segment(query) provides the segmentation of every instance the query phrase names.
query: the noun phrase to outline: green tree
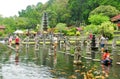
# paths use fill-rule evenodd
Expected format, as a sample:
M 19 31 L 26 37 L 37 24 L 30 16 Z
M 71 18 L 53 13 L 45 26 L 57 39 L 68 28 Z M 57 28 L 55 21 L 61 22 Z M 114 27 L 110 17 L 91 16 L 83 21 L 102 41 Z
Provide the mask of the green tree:
M 24 17 L 17 17 L 16 20 L 16 27 L 17 25 L 16 29 L 30 29 L 31 27 L 29 25 L 29 19 Z
M 98 7 L 97 8 L 90 12 L 90 15 L 100 14 L 110 17 L 112 17 L 120 13 L 120 11 L 118 10 L 114 7 L 110 5 L 102 5 Z
M 69 0 L 68 3 L 68 7 L 70 8 L 70 12 L 71 16 L 69 20 L 73 20 L 68 22 L 72 22 L 72 24 L 74 24 L 78 26 L 79 26 L 79 25 L 82 21 L 86 21 L 84 22 L 89 23 L 87 22 L 89 14 L 91 11 L 92 10 L 93 10 L 97 7 L 99 6 L 100 0 Z
M 66 29 L 66 24 L 64 23 L 58 23 L 55 28 L 59 30 L 60 31 L 62 31 Z
M 28 20 L 27 21 L 29 20 L 29 23 L 28 27 L 34 29 L 36 28 L 37 24 L 39 24 L 41 20 L 40 18 L 40 14 L 38 8 L 37 9 L 35 5 L 29 6 L 31 5 L 27 6 L 26 10 L 22 10 L 21 13 L 19 10 L 19 17 L 24 18 L 28 18 Z M 37 5 L 37 6 L 41 6 L 39 5 L 41 4 Z M 25 21 L 27 20 L 23 20 Z M 42 19 L 42 16 L 41 17 Z M 26 22 L 26 23 L 27 23 L 27 22 Z
M 3 24 L 6 28 L 5 31 L 6 35 L 7 33 L 11 33 L 15 30 L 17 26 L 16 27 L 15 17 L 11 17 L 7 18 L 4 18 L 2 21 L 2 26 Z
M 49 23 L 50 27 L 54 27 L 58 24 L 56 23 L 68 23 L 68 22 L 70 15 L 68 7 L 67 9 L 68 0 L 49 0 L 48 6 L 49 4 L 49 6 L 46 11 L 48 12 L 48 18 L 49 16 L 48 20 L 49 18 Z
M 100 14 L 96 15 L 92 15 L 88 18 L 90 23 L 96 25 L 100 25 L 102 23 L 110 20 L 110 18 L 106 16 L 101 15 L 103 14 Z
M 98 34 L 97 30 L 98 32 L 98 26 L 96 25 L 90 24 L 92 25 L 86 25 L 88 26 L 84 27 L 84 31 L 87 32 L 91 32 L 95 34 Z
M 110 5 L 116 7 L 119 11 L 120 9 L 120 4 L 117 3 L 120 3 L 120 0 L 98 0 L 100 1 L 100 5 Z
M 104 35 L 110 39 L 114 38 L 113 37 L 113 33 L 115 29 L 115 24 L 114 24 L 109 21 L 107 22 L 105 22 L 101 24 L 98 28 L 98 32 L 99 34 L 103 34 Z
M 47 10 L 48 16 L 48 22 L 49 24 L 48 25 L 52 28 L 54 28 L 57 24 L 57 19 L 56 21 L 57 15 L 57 13 L 55 11 Z

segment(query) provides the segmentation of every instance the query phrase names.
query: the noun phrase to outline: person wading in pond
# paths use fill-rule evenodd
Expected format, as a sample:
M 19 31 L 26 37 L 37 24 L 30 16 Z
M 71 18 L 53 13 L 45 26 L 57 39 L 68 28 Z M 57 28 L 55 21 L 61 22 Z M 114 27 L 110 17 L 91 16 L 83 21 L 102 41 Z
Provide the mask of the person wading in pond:
M 108 66 L 112 64 L 112 59 L 110 58 L 110 54 L 108 50 L 106 49 L 102 56 L 102 61 L 103 65 Z
M 12 43 L 12 37 L 11 35 L 8 41 L 8 43 L 11 47 Z
M 107 40 L 106 39 L 102 34 L 100 40 L 101 53 L 103 53 L 105 45 Z
M 102 56 L 102 62 L 101 60 L 102 66 L 102 68 L 104 73 L 107 78 L 109 73 L 110 67 L 112 64 L 112 59 L 110 58 L 110 54 L 108 50 L 106 49 Z
M 20 40 L 21 39 L 17 36 L 16 35 L 15 42 L 16 46 L 16 50 L 19 50 Z

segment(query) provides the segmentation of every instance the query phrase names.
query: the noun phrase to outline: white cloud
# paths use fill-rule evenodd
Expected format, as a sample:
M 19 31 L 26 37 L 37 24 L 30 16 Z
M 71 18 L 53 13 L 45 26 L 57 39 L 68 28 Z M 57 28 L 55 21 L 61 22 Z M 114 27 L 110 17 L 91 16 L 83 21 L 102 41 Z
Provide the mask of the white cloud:
M 22 11 L 20 10 L 24 9 L 29 5 L 34 5 L 32 4 L 36 5 L 39 1 L 40 2 L 44 3 L 48 1 L 49 0 L 1 0 L 0 3 L 0 15 L 4 16 L 2 17 L 7 17 L 11 16 L 18 15 L 18 11 Z

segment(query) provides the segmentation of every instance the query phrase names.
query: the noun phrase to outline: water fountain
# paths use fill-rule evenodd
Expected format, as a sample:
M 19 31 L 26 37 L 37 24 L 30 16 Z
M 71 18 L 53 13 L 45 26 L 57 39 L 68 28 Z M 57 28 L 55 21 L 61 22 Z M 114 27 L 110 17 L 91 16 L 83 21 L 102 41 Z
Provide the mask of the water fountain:
M 35 58 L 33 59 L 37 59 L 38 57 L 38 52 L 36 51 L 39 51 L 40 47 L 39 43 L 40 44 L 39 38 L 40 39 L 38 35 L 36 35 L 34 39 L 35 44 L 34 48 L 35 46 L 34 50 L 34 54 Z
M 86 59 L 91 59 L 91 42 L 88 38 L 88 40 L 86 40 Z
M 71 45 L 69 40 L 67 36 L 64 36 L 63 41 L 63 47 L 66 54 L 69 54 Z
M 81 64 L 81 56 L 82 58 L 81 53 L 82 53 L 81 50 L 81 43 L 79 39 L 77 37 L 75 44 L 76 44 L 75 48 L 74 57 L 74 64 Z

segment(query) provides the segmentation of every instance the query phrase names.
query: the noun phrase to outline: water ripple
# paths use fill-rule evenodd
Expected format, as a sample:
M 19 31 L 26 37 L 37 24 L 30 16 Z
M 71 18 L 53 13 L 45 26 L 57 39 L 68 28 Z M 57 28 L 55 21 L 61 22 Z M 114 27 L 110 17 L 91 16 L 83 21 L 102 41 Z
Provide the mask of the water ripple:
M 42 67 L 44 66 L 40 67 L 36 66 L 35 68 L 35 64 L 33 68 L 33 66 L 22 65 L 8 64 L 3 64 L 2 67 L 2 73 L 3 79 L 53 79 L 50 77 L 52 77 L 51 73 L 49 71 L 49 67 Z

